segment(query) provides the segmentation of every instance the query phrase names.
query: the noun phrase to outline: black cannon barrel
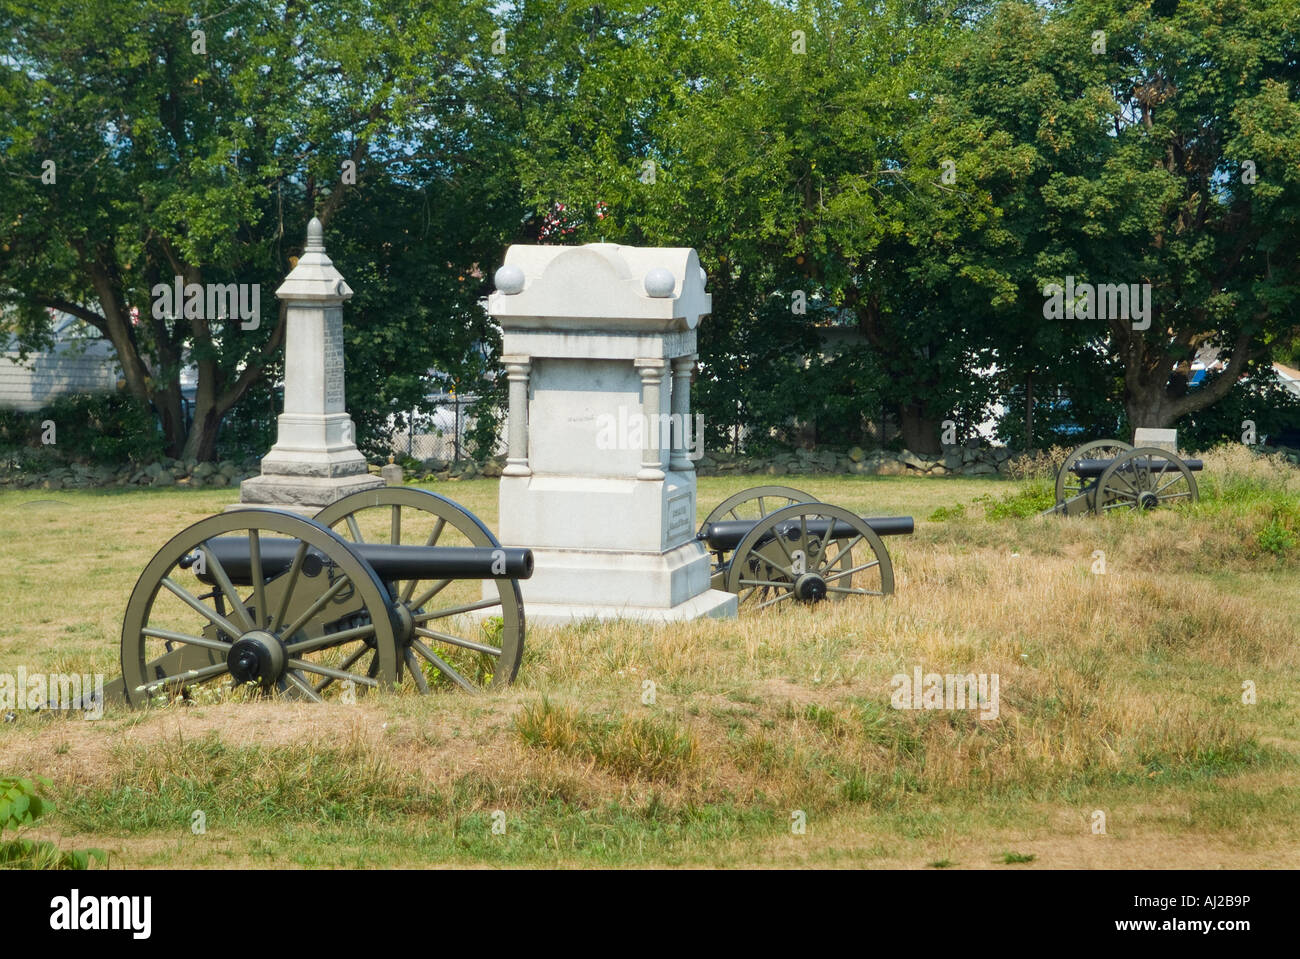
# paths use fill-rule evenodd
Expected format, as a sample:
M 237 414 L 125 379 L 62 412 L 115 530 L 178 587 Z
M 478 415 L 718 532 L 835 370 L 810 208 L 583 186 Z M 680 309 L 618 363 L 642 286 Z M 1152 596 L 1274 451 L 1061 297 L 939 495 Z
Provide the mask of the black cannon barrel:
M 534 562 L 531 550 L 523 548 L 489 547 L 433 547 L 364 543 L 348 544 L 384 581 L 419 579 L 527 579 L 532 575 Z M 207 541 L 207 546 L 236 586 L 251 586 L 251 560 L 247 537 L 235 537 L 215 537 Z M 299 545 L 297 540 L 264 538 L 260 540 L 263 573 L 268 579 L 290 569 Z M 312 547 L 304 564 L 304 573 L 310 575 L 319 570 L 324 557 Z M 213 583 L 211 567 L 198 576 L 204 582 Z
M 709 524 L 696 536 L 712 550 L 734 550 L 760 520 L 731 520 Z M 863 522 L 879 536 L 908 535 L 914 533 L 914 519 L 909 516 L 890 517 L 863 517 Z M 825 538 L 832 521 L 828 519 L 812 519 L 804 522 L 810 534 Z M 846 539 L 857 535 L 855 529 L 846 521 L 836 520 L 831 538 Z M 783 531 L 792 531 L 797 535 L 801 525 L 800 520 L 792 519 L 780 524 L 777 529 Z
M 1072 465 L 1071 471 L 1081 478 L 1097 478 L 1117 460 L 1113 459 L 1080 459 Z M 1132 459 L 1125 468 L 1129 468 L 1170 472 L 1177 469 L 1171 461 L 1158 457 L 1141 457 Z M 1180 459 L 1193 472 L 1203 470 L 1203 461 L 1198 459 Z

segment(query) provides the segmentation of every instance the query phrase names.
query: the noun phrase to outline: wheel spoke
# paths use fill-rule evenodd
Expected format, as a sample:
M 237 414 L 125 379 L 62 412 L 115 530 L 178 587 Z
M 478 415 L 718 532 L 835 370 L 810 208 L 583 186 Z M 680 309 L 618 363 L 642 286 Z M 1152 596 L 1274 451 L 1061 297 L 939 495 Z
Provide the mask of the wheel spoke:
M 435 546 L 446 524 L 446 519 L 439 517 L 426 541 L 425 546 L 430 547 Z M 415 588 L 421 580 L 413 579 L 406 582 L 400 594 L 401 599 L 409 603 Z M 413 604 L 418 608 L 422 604 Z
M 214 552 L 204 543 L 200 547 L 205 555 L 209 571 L 224 595 L 230 600 L 232 611 L 242 626 L 241 633 L 255 628 L 252 618 L 238 593 L 235 589 L 226 571 Z
M 358 524 L 354 514 L 349 514 L 345 519 L 351 534 L 355 543 L 363 543 L 364 541 Z
M 240 636 L 243 632 L 229 620 L 214 610 L 207 607 L 187 590 L 169 577 L 164 577 L 161 584 L 168 589 L 189 606 L 232 638 Z
M 879 591 L 868 590 L 860 588 L 832 587 L 828 586 L 826 591 L 845 594 L 858 595 L 883 596 L 884 594 Z
M 401 509 L 400 505 L 394 504 L 391 508 L 391 521 L 390 544 L 397 545 L 401 545 Z
M 832 567 L 842 559 L 846 555 L 851 555 L 851 552 L 858 542 L 862 541 L 864 537 L 860 532 L 846 546 L 837 553 L 833 560 L 826 561 L 821 567 L 823 569 L 828 569 Z
M 773 599 L 762 602 L 755 608 L 762 609 L 773 605 L 794 596 L 793 589 L 787 589 L 785 592 Z
M 502 605 L 502 601 L 499 597 L 495 599 L 487 598 L 477 602 L 448 608 L 434 612 L 421 613 L 414 616 L 413 620 L 418 623 L 427 622 L 431 620 L 457 615 L 467 612 Z
M 453 581 L 449 579 L 444 579 L 437 582 L 417 599 L 409 602 L 410 607 L 417 609 L 423 606 L 435 596 L 444 588 Z
M 1173 475 L 1169 481 L 1163 485 L 1158 487 L 1154 492 L 1158 495 L 1164 490 L 1177 484 L 1180 480 L 1185 479 L 1181 471 Z
M 250 528 L 248 531 L 250 567 L 254 590 L 254 607 L 257 614 L 255 628 L 264 623 L 267 618 L 265 586 L 262 557 L 260 543 L 260 535 L 257 529 Z
M 379 687 L 379 682 L 373 678 L 343 671 L 308 661 L 295 658 L 288 658 L 287 664 L 290 668 L 310 672 L 340 680 L 350 680 L 371 687 Z
M 404 659 L 407 669 L 410 671 L 419 691 L 423 694 L 428 694 L 429 688 L 426 680 L 423 674 L 423 670 L 417 658 L 409 647 L 404 650 Z
M 824 578 L 827 583 L 833 582 L 846 576 L 850 577 L 857 573 L 879 565 L 878 559 L 873 561 L 842 571 L 834 575 L 825 577 Z
M 328 589 L 315 599 L 311 605 L 289 626 L 283 630 L 282 635 L 291 637 L 325 607 L 344 586 L 351 582 L 347 574 L 341 574 L 337 580 Z
M 289 570 L 285 591 L 281 599 L 280 606 L 268 627 L 269 632 L 278 635 L 280 626 L 287 611 L 291 597 L 297 583 L 308 548 L 308 544 L 304 540 L 299 544 Z
M 136 687 L 134 691 L 147 693 L 166 685 L 206 680 L 227 671 L 227 665 L 224 661 L 209 666 L 191 670 L 171 676 L 164 677 Z
M 476 694 L 479 690 L 462 677 L 458 672 L 439 657 L 425 644 L 416 639 L 412 641 L 411 646 L 442 672 L 468 692 Z
M 318 637 L 303 640 L 285 645 L 285 652 L 289 655 L 296 655 L 338 645 L 370 636 L 375 635 L 375 627 L 372 623 L 332 633 L 328 633 Z
M 416 635 L 498 657 L 503 653 L 501 649 L 437 631 L 417 626 L 413 631 Z
M 342 671 L 347 671 L 371 648 L 367 646 L 362 646 L 345 660 L 338 668 Z M 314 687 L 317 692 L 321 691 L 334 681 L 333 677 L 327 677 Z
M 154 638 L 187 644 L 217 651 L 226 654 L 231 650 L 231 644 L 198 636 L 165 630 L 146 627 L 141 629 L 142 635 Z
M 315 689 L 295 673 L 288 670 L 285 674 L 285 679 L 311 701 L 322 703 L 324 700 Z

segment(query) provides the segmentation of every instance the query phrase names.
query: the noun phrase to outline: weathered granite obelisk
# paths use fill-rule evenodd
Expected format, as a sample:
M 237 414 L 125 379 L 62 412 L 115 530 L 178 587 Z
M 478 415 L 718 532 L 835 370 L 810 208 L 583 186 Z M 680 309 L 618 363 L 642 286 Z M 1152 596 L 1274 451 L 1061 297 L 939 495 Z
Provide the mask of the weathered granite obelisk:
M 342 305 L 353 293 L 325 252 L 322 223 L 314 217 L 308 225 L 305 251 L 276 294 L 286 305 L 284 411 L 277 419 L 277 442 L 261 462 L 261 475 L 242 482 L 240 507 L 272 507 L 312 515 L 324 506 L 351 493 L 384 485 L 381 478 L 369 475 L 366 461 L 355 445 L 353 423 L 345 408 Z
M 503 361 L 509 380 L 509 454 L 500 484 L 500 539 L 506 545 L 531 547 L 536 559 L 533 577 L 520 583 L 529 622 L 558 623 L 591 618 L 666 622 L 737 615 L 736 596 L 711 588 L 709 555 L 695 538 L 696 480 L 688 442 L 691 373 L 696 359 L 696 326 L 712 307 L 704 272 L 693 249 L 636 248 L 603 243 L 574 247 L 510 246 L 487 307 L 503 332 Z

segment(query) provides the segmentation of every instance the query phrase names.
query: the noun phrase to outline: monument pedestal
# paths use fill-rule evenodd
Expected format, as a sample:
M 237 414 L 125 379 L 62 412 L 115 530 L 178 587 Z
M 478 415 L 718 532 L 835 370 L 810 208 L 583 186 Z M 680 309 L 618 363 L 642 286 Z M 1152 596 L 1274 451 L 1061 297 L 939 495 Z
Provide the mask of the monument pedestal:
M 643 249 L 593 243 L 582 247 L 511 246 L 488 308 L 503 330 L 503 360 L 510 380 L 509 453 L 500 483 L 499 537 L 504 545 L 530 547 L 535 557 L 534 575 L 520 584 L 529 622 L 561 623 L 594 618 L 664 622 L 737 615 L 736 596 L 710 588 L 710 556 L 695 536 L 695 474 L 691 460 L 689 388 L 696 347 L 695 327 L 712 304 L 693 249 Z
M 240 503 L 229 509 L 257 507 L 284 509 L 312 517 L 323 507 L 354 492 L 381 487 L 384 481 L 369 474 L 366 461 L 355 446 L 353 422 L 345 411 L 342 305 L 353 294 L 324 251 L 322 223 L 314 217 L 308 226 L 307 243 L 302 256 L 276 294 L 286 302 L 285 377 L 285 410 L 277 419 L 277 442 L 261 463 L 261 475 L 242 482 Z
M 531 543 L 535 561 L 533 577 L 521 583 L 529 622 L 556 624 L 585 619 L 626 619 L 661 622 L 695 619 L 705 616 L 730 617 L 736 615 L 736 596 L 710 588 L 711 559 L 694 537 L 695 479 L 670 472 L 660 481 L 555 475 L 502 478 L 500 527 L 503 544 Z

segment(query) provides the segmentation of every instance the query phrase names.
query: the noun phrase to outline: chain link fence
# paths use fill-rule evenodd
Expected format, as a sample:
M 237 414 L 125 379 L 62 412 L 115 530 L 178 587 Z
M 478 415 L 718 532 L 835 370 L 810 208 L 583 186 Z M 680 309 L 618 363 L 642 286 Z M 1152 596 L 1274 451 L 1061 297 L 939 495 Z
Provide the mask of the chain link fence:
M 449 464 L 470 458 L 472 451 L 467 438 L 477 422 L 468 412 L 479 397 L 472 395 L 460 395 L 441 393 L 427 396 L 424 405 L 407 413 L 407 427 L 394 429 L 388 436 L 388 448 L 395 456 L 408 456 L 420 461 L 435 460 Z M 504 419 L 492 451 L 493 455 L 504 455 L 507 448 Z

